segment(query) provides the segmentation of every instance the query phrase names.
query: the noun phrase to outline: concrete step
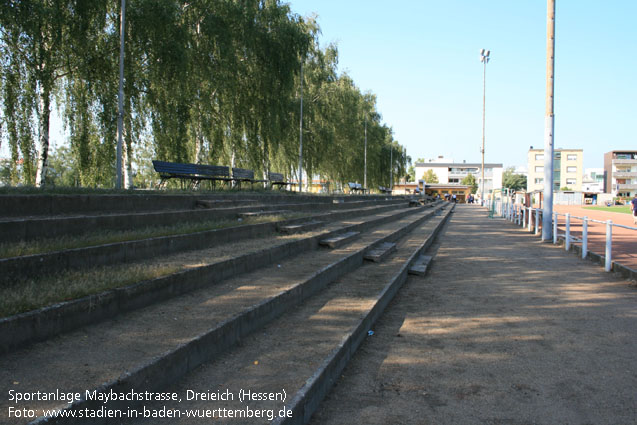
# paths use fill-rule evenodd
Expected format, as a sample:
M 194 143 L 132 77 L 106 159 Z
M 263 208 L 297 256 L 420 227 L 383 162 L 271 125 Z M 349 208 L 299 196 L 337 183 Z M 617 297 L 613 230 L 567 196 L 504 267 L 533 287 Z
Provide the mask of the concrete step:
M 234 200 L 225 199 L 221 200 L 196 200 L 196 206 L 200 208 L 220 208 L 232 206 L 243 206 L 256 204 L 258 201 L 254 199 L 244 199 Z
M 428 268 L 432 260 L 432 256 L 422 255 L 418 257 L 412 266 L 408 271 L 409 274 L 414 275 L 421 276 L 425 276 Z
M 237 214 L 238 217 L 243 219 L 248 218 L 263 217 L 267 216 L 278 215 L 288 214 L 292 211 L 288 210 L 271 210 L 269 211 L 257 211 L 241 213 Z
M 372 249 L 365 254 L 364 259 L 369 261 L 376 262 L 382 262 L 387 256 L 396 251 L 396 244 L 387 242 L 381 244 L 373 249 Z
M 117 393 L 152 391 L 167 387 L 205 361 L 216 359 L 240 340 L 243 345 L 249 335 L 284 313 L 283 322 L 295 329 L 292 339 L 303 333 L 310 340 L 323 344 L 322 337 L 298 324 L 301 320 L 287 316 L 292 309 L 307 299 L 322 292 L 332 281 L 361 267 L 363 253 L 368 247 L 384 242 L 386 238 L 406 236 L 431 216 L 408 215 L 398 223 L 390 223 L 374 232 L 365 233 L 354 249 L 345 255 L 341 252 L 322 250 L 301 257 L 291 258 L 252 273 L 234 277 L 196 293 L 95 326 L 58 338 L 55 343 L 35 345 L 12 355 L 0 357 L 0 390 L 7 391 L 19 381 L 23 386 L 49 392 L 61 386 L 71 392 L 82 392 L 95 388 L 106 393 L 112 390 Z M 348 309 L 346 320 L 339 320 L 339 330 L 347 332 L 374 301 L 376 294 L 380 294 L 386 283 L 385 279 L 364 279 L 367 283 L 354 289 L 367 298 L 361 309 Z M 20 406 L 38 409 L 59 407 L 66 410 L 89 408 L 99 410 L 103 401 L 78 400 L 70 405 L 59 401 L 36 400 Z M 318 357 L 304 364 L 309 372 L 321 364 L 320 357 L 328 356 L 336 345 L 324 346 Z M 270 340 L 281 350 L 302 354 L 302 344 L 281 345 L 278 335 Z M 352 300 L 346 289 L 353 286 L 343 284 L 343 290 L 339 289 L 339 305 L 329 304 L 340 312 L 342 304 Z M 260 357 L 249 360 L 249 365 L 265 364 L 265 358 L 273 358 L 261 347 L 252 354 Z M 342 337 L 315 320 L 312 326 L 330 331 L 330 343 L 338 344 Z M 52 380 L 40 371 L 55 369 L 60 379 Z M 72 419 L 59 418 L 50 422 L 42 419 L 39 423 L 74 423 Z M 8 400 L 0 400 L 0 409 L 8 410 Z M 239 378 L 244 378 L 242 368 L 232 371 Z M 396 276 L 394 266 L 383 275 Z M 292 391 L 301 387 L 307 380 L 303 377 Z M 333 293 L 327 295 L 326 301 L 335 299 Z M 230 351 L 232 359 L 241 359 L 243 355 L 236 356 Z M 311 322 L 312 316 L 304 318 L 303 323 Z M 311 307 L 302 311 L 301 315 L 312 311 Z M 325 302 L 313 302 L 320 308 Z M 402 267 L 402 262 L 397 260 L 396 267 Z M 287 375 L 279 374 L 284 381 Z M 140 405 L 133 401 L 130 406 Z M 35 358 L 43 359 L 41 364 Z
M 285 234 L 292 234 L 306 232 L 315 229 L 324 225 L 324 222 L 320 221 L 310 221 L 308 222 L 288 225 L 278 226 L 278 232 Z
M 348 232 L 326 239 L 319 241 L 320 245 L 326 246 L 333 249 L 341 246 L 350 242 L 359 236 L 361 232 L 357 232 L 351 231 L 353 232 Z
M 260 246 L 256 252 L 238 252 L 230 258 L 217 261 L 212 258 L 209 264 L 183 270 L 173 274 L 88 296 L 79 299 L 57 303 L 48 307 L 0 319 L 0 354 L 39 340 L 43 340 L 94 323 L 109 319 L 121 314 L 139 309 L 214 284 L 221 279 L 241 273 L 249 272 L 292 256 L 316 249 L 319 241 L 345 232 L 366 231 L 413 215 L 414 210 L 405 208 L 394 213 L 378 211 L 376 216 L 367 217 L 356 223 L 352 223 L 352 217 L 348 215 L 345 222 L 328 223 L 326 231 L 319 235 L 300 238 L 285 243 L 267 247 Z

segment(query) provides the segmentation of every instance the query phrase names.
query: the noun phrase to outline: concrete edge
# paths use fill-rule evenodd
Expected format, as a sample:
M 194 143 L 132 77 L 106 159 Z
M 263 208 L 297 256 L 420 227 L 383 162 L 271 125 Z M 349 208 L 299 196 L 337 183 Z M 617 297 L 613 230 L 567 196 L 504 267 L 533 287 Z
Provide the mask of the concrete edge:
M 214 209 L 197 209 L 175 210 L 132 213 L 119 213 L 100 215 L 83 215 L 16 219 L 0 221 L 0 242 L 11 242 L 24 241 L 47 237 L 54 237 L 72 235 L 81 235 L 93 229 L 98 228 L 114 231 L 128 230 L 136 227 L 163 226 L 181 222 L 192 221 L 234 218 L 238 213 L 245 212 L 264 211 L 288 208 L 298 212 L 346 208 L 355 203 L 360 205 L 397 204 L 404 201 L 396 199 L 388 201 L 376 199 L 361 201 L 356 201 L 337 205 L 325 202 L 303 203 L 276 203 L 265 205 L 238 206 Z
M 303 282 L 253 306 L 246 310 L 222 322 L 213 328 L 174 349 L 156 357 L 133 371 L 126 372 L 115 380 L 105 383 L 94 389 L 104 394 L 112 390 L 116 392 L 127 392 L 134 388 L 137 392 L 162 388 L 178 379 L 212 357 L 226 350 L 244 337 L 308 298 L 340 276 L 354 270 L 362 265 L 364 252 L 369 247 L 364 247 L 320 269 Z M 59 409 L 64 410 L 99 410 L 104 404 L 98 400 L 88 400 L 84 398 Z M 40 417 L 29 424 L 70 424 L 74 419 L 59 417 Z M 413 227 L 415 223 L 419 224 L 434 216 L 434 211 L 424 214 L 413 222 L 387 236 L 370 243 L 375 244 L 382 240 L 404 231 L 406 227 Z M 113 403 L 109 408 L 114 409 L 131 407 L 129 403 Z M 107 424 L 107 418 L 96 418 L 86 423 L 95 424 Z M 404 266 L 399 274 L 407 275 Z M 416 251 L 419 252 L 427 241 Z M 383 293 L 391 288 L 386 288 Z
M 97 246 L 71 249 L 46 253 L 0 259 L 0 286 L 11 286 L 14 279 L 40 275 L 44 272 L 48 274 L 70 269 L 78 269 L 125 263 L 178 251 L 201 249 L 211 246 L 215 243 L 222 243 L 227 241 L 260 236 L 272 231 L 276 231 L 276 225 L 282 225 L 293 224 L 310 219 L 333 219 L 360 215 L 361 209 L 347 210 L 318 214 L 310 216 L 273 222 L 231 227 L 179 235 L 174 235 L 107 244 Z M 372 206 L 364 211 L 367 215 L 388 210 L 395 208 L 398 204 Z
M 320 239 L 348 230 L 363 231 L 418 212 L 420 209 L 407 208 L 399 213 L 294 241 L 252 253 L 238 256 L 224 261 L 150 280 L 88 296 L 75 300 L 59 303 L 31 311 L 0 319 L 0 354 L 5 354 L 28 344 L 39 341 L 114 317 L 120 314 L 147 306 L 218 282 L 231 276 L 249 272 L 283 259 L 318 248 L 318 243 Z
M 408 269 L 418 256 L 431 245 L 455 208 L 451 207 L 440 221 L 426 240 L 418 247 L 401 268 L 380 293 L 374 305 L 351 333 L 342 340 L 338 347 L 334 349 L 303 387 L 292 398 L 290 403 L 285 406 L 293 412 L 291 418 L 279 418 L 272 423 L 276 425 L 302 425 L 307 423 L 331 388 L 338 379 L 349 361 L 366 336 L 367 332 L 380 316 L 406 280 Z

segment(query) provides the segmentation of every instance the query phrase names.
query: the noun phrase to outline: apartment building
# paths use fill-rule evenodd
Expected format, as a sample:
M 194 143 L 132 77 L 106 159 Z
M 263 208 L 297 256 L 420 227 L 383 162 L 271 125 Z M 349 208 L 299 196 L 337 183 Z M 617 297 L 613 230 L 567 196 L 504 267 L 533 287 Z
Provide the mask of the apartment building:
M 605 177 L 604 192 L 613 194 L 613 196 L 626 197 L 633 197 L 637 192 L 637 151 L 632 150 L 628 151 L 612 151 L 604 154 L 604 173 Z
M 437 159 L 415 164 L 416 179 L 422 179 L 424 174 L 430 169 L 436 174 L 439 184 L 461 184 L 462 180 L 470 174 L 474 176 L 479 187 L 481 187 L 482 171 L 482 167 L 481 163 L 471 163 L 444 162 L 440 157 Z M 502 183 L 503 165 L 495 163 L 485 163 L 485 195 L 494 189 L 502 189 Z
M 583 166 L 583 149 L 554 149 L 553 169 L 554 191 L 558 191 L 562 188 L 567 188 L 573 191 L 582 191 L 582 184 L 584 171 Z M 527 191 L 540 191 L 544 189 L 544 150 L 531 147 L 528 153 L 528 166 Z

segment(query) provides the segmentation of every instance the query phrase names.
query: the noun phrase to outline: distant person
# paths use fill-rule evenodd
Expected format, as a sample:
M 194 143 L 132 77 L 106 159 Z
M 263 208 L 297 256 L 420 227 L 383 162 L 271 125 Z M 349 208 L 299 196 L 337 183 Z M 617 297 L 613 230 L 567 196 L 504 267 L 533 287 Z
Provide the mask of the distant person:
M 457 197 L 455 193 L 454 195 L 453 193 L 452 198 L 453 203 L 457 203 Z
M 636 193 L 630 203 L 630 207 L 632 212 L 634 225 L 635 224 L 637 224 L 637 193 Z

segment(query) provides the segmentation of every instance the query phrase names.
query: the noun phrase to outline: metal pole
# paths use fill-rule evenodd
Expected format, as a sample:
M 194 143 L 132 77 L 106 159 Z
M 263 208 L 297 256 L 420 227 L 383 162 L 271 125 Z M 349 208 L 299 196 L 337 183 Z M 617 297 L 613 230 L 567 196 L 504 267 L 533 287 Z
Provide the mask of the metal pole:
M 126 0 L 121 0 L 120 31 L 120 47 L 119 80 L 118 105 L 117 139 L 116 156 L 116 189 L 122 189 L 122 141 L 123 137 L 124 93 L 124 56 L 125 52 L 124 48 L 125 30 L 125 16 Z
M 539 219 L 540 209 L 538 208 L 536 209 L 535 210 L 535 235 L 538 235 L 539 233 Z
M 365 116 L 364 138 L 364 185 L 363 183 L 364 189 L 367 189 L 367 163 L 366 159 L 367 145 L 367 113 Z
M 582 242 L 582 257 L 584 260 L 587 256 L 588 246 L 587 236 L 588 234 L 588 218 L 586 215 L 583 219 L 583 223 Z
M 302 143 L 303 115 L 303 62 L 301 62 L 300 77 L 300 122 L 299 141 L 300 139 L 299 146 L 299 167 L 298 171 L 299 183 L 299 192 L 302 192 L 302 151 L 303 147 Z
M 528 232 L 531 232 L 532 228 L 532 224 L 533 208 L 531 207 L 529 207 L 528 212 Z
M 390 189 L 394 188 L 393 187 L 393 146 L 390 145 Z
M 482 147 L 481 152 L 482 156 L 481 169 L 482 178 L 481 191 L 481 201 L 484 205 L 485 173 L 485 130 L 486 108 L 486 66 L 488 59 L 483 60 L 484 65 L 483 70 L 483 108 L 482 131 Z
M 526 207 L 522 206 L 521 208 L 522 212 L 522 220 L 521 227 L 524 227 L 526 223 Z
M 605 260 L 605 271 L 610 272 L 612 267 L 612 221 L 608 219 L 606 226 L 606 237 Z
M 544 212 L 543 219 L 542 240 L 547 241 L 551 239 L 551 231 L 550 220 L 552 216 L 553 208 L 553 184 L 554 128 L 554 65 L 555 43 L 555 0 L 547 0 L 547 74 L 546 97 L 545 131 L 544 150 Z
M 557 244 L 558 230 L 558 214 L 556 213 L 554 213 L 553 228 L 553 244 Z
M 568 251 L 570 250 L 571 239 L 570 234 L 570 213 L 566 213 L 565 218 L 566 216 L 565 227 L 565 250 Z

